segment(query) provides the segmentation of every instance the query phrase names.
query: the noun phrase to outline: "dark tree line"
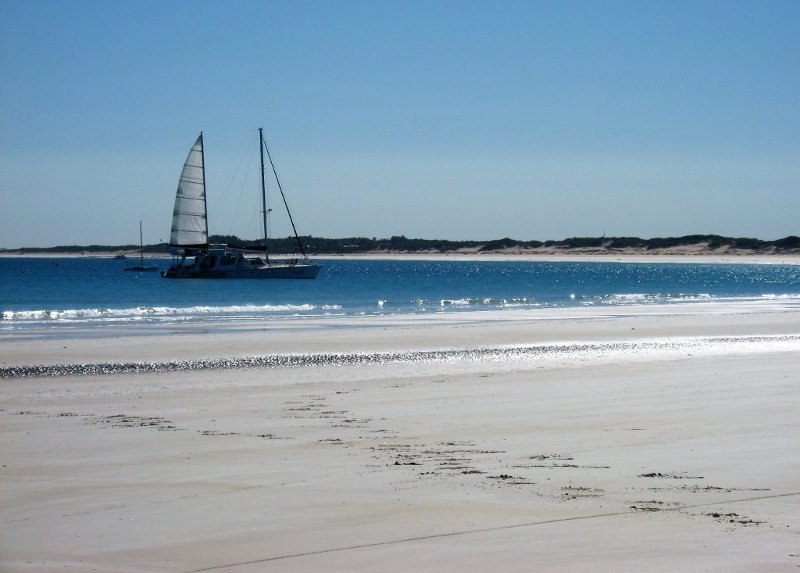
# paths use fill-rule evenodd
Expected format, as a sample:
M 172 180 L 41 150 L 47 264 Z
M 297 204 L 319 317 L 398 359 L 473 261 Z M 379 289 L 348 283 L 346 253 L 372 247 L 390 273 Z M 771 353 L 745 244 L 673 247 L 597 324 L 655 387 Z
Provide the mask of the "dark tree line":
M 800 237 L 790 236 L 774 241 L 767 241 L 751 238 L 733 238 L 716 235 L 689 235 L 678 237 L 643 239 L 635 237 L 576 237 L 555 241 L 523 241 L 507 238 L 485 241 L 456 241 L 440 239 L 424 239 L 395 236 L 380 239 L 359 237 L 333 239 L 308 236 L 300 237 L 307 254 L 337 254 L 383 252 L 419 253 L 424 252 L 444 253 L 467 249 L 488 253 L 506 249 L 532 249 L 544 247 L 567 250 L 584 249 L 613 252 L 622 249 L 631 248 L 654 250 L 702 244 L 707 244 L 709 249 L 719 249 L 724 247 L 755 252 L 781 252 L 800 251 Z M 0 252 L 24 253 L 94 253 L 139 250 L 139 245 L 68 245 L 42 248 L 0 249 Z M 221 243 L 254 250 L 263 250 L 263 240 L 244 240 L 232 235 L 215 235 L 210 238 L 210 243 Z M 295 237 L 269 239 L 268 246 L 270 253 L 297 253 L 298 249 Z M 169 244 L 144 245 L 144 252 L 151 254 L 169 253 Z

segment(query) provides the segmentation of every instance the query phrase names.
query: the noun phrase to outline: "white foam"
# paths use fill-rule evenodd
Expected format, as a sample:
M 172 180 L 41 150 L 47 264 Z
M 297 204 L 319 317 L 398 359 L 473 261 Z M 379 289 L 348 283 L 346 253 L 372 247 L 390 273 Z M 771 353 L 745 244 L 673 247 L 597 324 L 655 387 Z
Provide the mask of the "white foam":
M 173 307 L 167 306 L 141 306 L 129 308 L 42 309 L 14 311 L 2 311 L 2 320 L 9 324 L 42 323 L 65 323 L 107 321 L 123 322 L 137 320 L 157 320 L 161 319 L 178 320 L 190 320 L 199 318 L 260 316 L 274 314 L 307 313 L 318 311 L 334 311 L 342 309 L 341 305 L 320 305 L 304 304 L 288 305 L 248 305 Z

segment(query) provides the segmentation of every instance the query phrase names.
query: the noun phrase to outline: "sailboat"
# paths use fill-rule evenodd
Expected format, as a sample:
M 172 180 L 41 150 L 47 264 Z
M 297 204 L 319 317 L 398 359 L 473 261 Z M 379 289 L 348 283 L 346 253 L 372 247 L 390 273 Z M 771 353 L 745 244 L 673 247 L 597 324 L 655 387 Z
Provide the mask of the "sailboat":
M 263 256 L 247 256 L 248 250 L 221 244 L 209 244 L 205 175 L 205 164 L 202 131 L 194 143 L 184 164 L 179 181 L 174 205 L 170 244 L 174 258 L 173 264 L 161 275 L 166 278 L 255 278 L 278 279 L 312 279 L 316 277 L 321 266 L 309 260 L 298 235 L 273 163 L 263 136 L 263 129 L 259 128 L 261 167 L 261 185 L 264 237 Z M 265 167 L 264 154 L 265 150 L 303 258 L 278 259 L 270 258 L 267 247 L 267 221 Z
M 124 269 L 125 271 L 144 272 L 151 272 L 157 270 L 157 266 L 145 266 L 143 259 L 143 242 L 142 227 L 142 223 L 143 222 L 139 221 L 140 239 L 140 265 L 137 266 L 127 267 Z

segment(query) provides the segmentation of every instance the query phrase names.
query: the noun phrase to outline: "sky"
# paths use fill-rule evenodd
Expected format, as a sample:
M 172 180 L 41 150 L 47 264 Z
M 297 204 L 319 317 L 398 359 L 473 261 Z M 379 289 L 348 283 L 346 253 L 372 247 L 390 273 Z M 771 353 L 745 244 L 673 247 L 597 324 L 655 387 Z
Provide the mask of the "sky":
M 644 238 L 710 234 L 771 240 L 800 233 L 800 1 L 718 1 L 369 1 L 0 0 L 0 248 L 136 243 L 141 219 L 146 243 L 168 240 L 174 196 L 182 164 L 199 132 L 204 134 L 210 233 L 260 238 L 257 128 L 262 126 L 300 234 L 324 237 L 406 237 L 461 240 L 543 240 L 582 236 L 636 236 Z M 270 184 L 270 236 L 287 236 L 290 230 Z

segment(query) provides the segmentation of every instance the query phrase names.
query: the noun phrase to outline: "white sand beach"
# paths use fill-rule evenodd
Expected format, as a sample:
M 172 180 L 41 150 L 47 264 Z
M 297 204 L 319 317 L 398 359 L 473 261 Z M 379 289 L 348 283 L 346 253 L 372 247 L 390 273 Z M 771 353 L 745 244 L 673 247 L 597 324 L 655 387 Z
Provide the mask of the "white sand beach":
M 302 366 L 183 370 L 169 372 L 0 378 L 0 524 L 0 571 L 53 571 L 166 572 L 349 571 L 797 571 L 800 566 L 800 307 L 796 301 L 766 300 L 749 303 L 709 303 L 604 309 L 586 308 L 408 317 L 267 322 L 213 330 L 179 326 L 82 334 L 3 333 L 0 337 L 0 366 L 172 361 L 271 355 L 399 352 L 401 358 L 384 362 L 337 359 Z M 494 348 L 498 353 L 449 352 L 439 359 L 404 359 L 412 351 Z

